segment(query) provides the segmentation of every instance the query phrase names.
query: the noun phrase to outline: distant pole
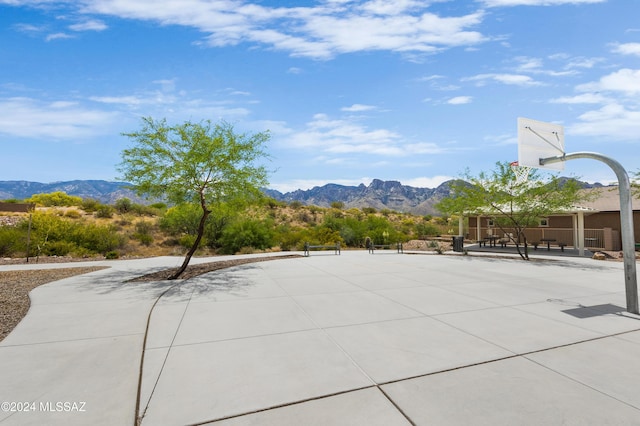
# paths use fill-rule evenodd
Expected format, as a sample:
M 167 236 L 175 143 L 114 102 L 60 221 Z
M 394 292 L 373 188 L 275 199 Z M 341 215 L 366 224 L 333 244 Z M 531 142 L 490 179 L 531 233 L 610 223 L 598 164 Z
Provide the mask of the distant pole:
M 542 165 L 583 158 L 594 159 L 605 163 L 614 171 L 618 179 L 619 186 L 621 233 L 624 265 L 627 311 L 635 314 L 639 314 L 638 295 L 635 252 L 635 244 L 633 218 L 633 211 L 631 199 L 631 189 L 630 180 L 626 171 L 619 162 L 601 154 L 590 152 L 578 152 L 559 156 L 544 158 L 539 158 L 540 165 Z
M 32 215 L 30 212 L 29 219 L 28 230 L 27 237 L 26 256 L 26 263 L 30 262 L 29 261 L 30 245 L 30 238 L 32 222 Z

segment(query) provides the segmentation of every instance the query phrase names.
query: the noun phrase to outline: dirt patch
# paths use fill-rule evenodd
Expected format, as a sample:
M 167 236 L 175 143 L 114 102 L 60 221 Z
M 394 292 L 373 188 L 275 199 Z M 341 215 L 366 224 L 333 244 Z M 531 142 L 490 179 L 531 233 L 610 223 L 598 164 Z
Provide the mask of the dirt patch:
M 183 274 L 179 278 L 179 280 L 185 280 L 210 272 L 245 264 L 261 262 L 282 259 L 300 258 L 302 255 L 292 254 L 290 255 L 285 255 L 251 258 L 245 258 L 211 262 L 193 265 L 189 265 Z M 142 282 L 168 280 L 179 268 L 171 268 L 132 279 L 126 282 Z
M 411 240 L 403 244 L 403 250 L 420 251 L 434 251 L 441 252 L 448 251 L 452 250 L 452 243 L 449 241 L 425 240 Z

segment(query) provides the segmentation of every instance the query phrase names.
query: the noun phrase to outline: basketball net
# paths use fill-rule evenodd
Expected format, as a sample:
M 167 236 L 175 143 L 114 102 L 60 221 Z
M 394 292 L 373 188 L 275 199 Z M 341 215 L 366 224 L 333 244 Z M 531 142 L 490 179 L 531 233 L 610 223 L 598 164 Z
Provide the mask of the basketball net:
M 528 180 L 529 175 L 531 167 L 526 166 L 519 166 L 518 160 L 513 162 L 509 164 L 514 173 L 515 177 L 516 184 L 525 184 Z

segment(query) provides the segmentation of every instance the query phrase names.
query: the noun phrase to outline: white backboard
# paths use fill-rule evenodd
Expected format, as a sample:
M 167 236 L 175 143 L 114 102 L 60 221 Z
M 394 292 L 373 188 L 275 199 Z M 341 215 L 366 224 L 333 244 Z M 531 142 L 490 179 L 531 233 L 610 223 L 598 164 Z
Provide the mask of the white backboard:
M 556 124 L 538 121 L 520 117 L 518 120 L 518 165 L 555 170 L 564 170 L 565 161 L 544 165 L 538 164 L 541 158 L 560 156 L 565 154 L 564 133 L 563 126 Z

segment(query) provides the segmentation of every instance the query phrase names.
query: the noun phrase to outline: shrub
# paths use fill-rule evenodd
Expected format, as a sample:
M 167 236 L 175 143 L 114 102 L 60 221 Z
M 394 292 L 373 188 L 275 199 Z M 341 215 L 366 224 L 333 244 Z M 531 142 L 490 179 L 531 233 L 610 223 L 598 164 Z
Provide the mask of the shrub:
M 51 241 L 42 249 L 42 254 L 50 256 L 65 256 L 77 250 L 77 247 L 75 243 L 68 241 Z
M 82 198 L 75 196 L 71 196 L 61 191 L 56 191 L 58 192 L 48 193 L 35 194 L 25 201 L 35 203 L 46 207 L 55 206 L 81 206 L 83 202 Z
M 160 211 L 154 207 L 148 206 L 142 204 L 134 203 L 131 208 L 131 211 L 140 216 L 156 216 L 160 215 Z
M 153 226 L 149 223 L 144 221 L 136 222 L 135 228 L 135 232 L 132 237 L 137 240 L 142 244 L 146 246 L 150 246 L 154 239 L 152 233 Z
M 196 235 L 191 235 L 187 234 L 182 236 L 178 239 L 179 245 L 185 248 L 190 249 L 193 245 L 194 244 L 197 237 Z
M 220 242 L 224 253 L 231 254 L 239 252 L 244 247 L 251 247 L 262 250 L 270 248 L 274 245 L 274 239 L 273 222 L 269 220 L 262 221 L 250 219 L 236 221 L 225 228 L 222 234 Z
M 77 219 L 81 217 L 82 216 L 80 212 L 77 210 L 69 210 L 65 212 L 64 216 L 73 219 Z
M 80 207 L 86 212 L 89 213 L 97 211 L 101 204 L 98 200 L 92 199 L 88 198 L 90 199 L 84 199 L 82 202 Z
M 110 251 L 105 254 L 105 258 L 109 260 L 117 259 L 119 258 L 119 254 L 115 251 Z
M 121 214 L 127 213 L 132 211 L 133 207 L 133 205 L 132 201 L 128 198 L 124 197 L 117 200 L 116 201 L 114 205 L 116 211 Z
M 93 224 L 89 224 L 81 227 L 76 228 L 71 237 L 72 241 L 76 243 L 78 246 L 83 247 L 93 252 L 104 254 L 110 251 L 112 251 L 123 246 L 125 242 L 125 238 L 121 235 L 117 233 L 116 229 L 112 226 L 101 226 Z
M 160 229 L 174 236 L 183 234 L 196 235 L 200 218 L 202 214 L 200 207 L 194 204 L 182 204 L 168 209 L 164 216 L 160 219 L 159 223 Z
M 0 255 L 5 257 L 12 256 L 21 251 L 25 251 L 26 245 L 26 232 L 23 231 L 14 227 L 10 227 L 0 226 Z
M 166 209 L 167 207 L 166 203 L 158 202 L 156 203 L 154 203 L 149 206 L 150 207 L 161 211 Z
M 96 213 L 96 217 L 101 218 L 112 218 L 114 209 L 110 206 L 106 205 L 101 205 L 97 208 Z
M 420 223 L 415 226 L 415 233 L 416 233 L 418 237 L 431 236 L 439 235 L 441 231 L 440 232 L 439 228 L 434 225 L 430 223 Z

